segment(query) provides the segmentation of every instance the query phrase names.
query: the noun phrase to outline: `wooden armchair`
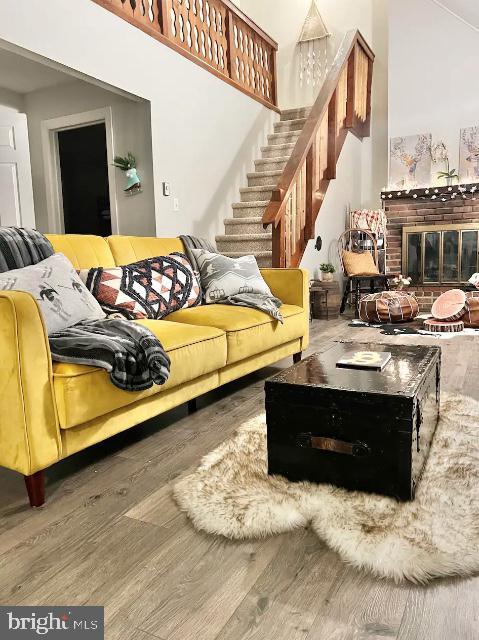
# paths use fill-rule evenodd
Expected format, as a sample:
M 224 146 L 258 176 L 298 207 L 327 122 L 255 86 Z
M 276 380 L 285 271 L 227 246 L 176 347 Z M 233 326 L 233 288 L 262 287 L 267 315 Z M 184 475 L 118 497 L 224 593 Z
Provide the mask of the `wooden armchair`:
M 347 281 L 339 313 L 344 313 L 348 296 L 354 293 L 355 317 L 359 318 L 359 301 L 362 293 L 373 293 L 389 289 L 388 278 L 394 277 L 395 273 L 386 275 L 379 272 L 378 263 L 378 253 L 377 242 L 373 234 L 369 230 L 355 229 L 347 229 L 338 240 L 338 248 L 340 263 Z

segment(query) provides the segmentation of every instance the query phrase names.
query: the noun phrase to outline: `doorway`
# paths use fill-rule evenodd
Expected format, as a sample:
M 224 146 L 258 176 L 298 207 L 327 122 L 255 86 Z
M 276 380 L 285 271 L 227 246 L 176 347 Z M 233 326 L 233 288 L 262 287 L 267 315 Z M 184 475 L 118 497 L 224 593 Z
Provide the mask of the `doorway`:
M 112 232 L 109 191 L 108 163 L 106 141 L 106 129 L 104 121 L 96 124 L 58 131 L 58 156 L 61 184 L 63 208 L 63 220 L 65 233 L 109 236 Z
M 42 121 L 42 140 L 45 174 L 48 218 L 48 228 L 50 233 L 74 233 L 104 235 L 119 234 L 118 215 L 117 186 L 113 161 L 115 156 L 112 113 L 110 106 L 104 108 Z

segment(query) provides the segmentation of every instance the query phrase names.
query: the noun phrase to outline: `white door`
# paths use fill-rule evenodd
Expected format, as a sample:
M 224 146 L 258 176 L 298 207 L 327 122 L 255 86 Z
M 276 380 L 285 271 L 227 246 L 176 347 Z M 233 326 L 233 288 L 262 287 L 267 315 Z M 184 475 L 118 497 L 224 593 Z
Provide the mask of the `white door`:
M 25 114 L 4 111 L 0 111 L 0 226 L 18 226 L 34 228 L 35 224 L 34 208 L 27 120 Z

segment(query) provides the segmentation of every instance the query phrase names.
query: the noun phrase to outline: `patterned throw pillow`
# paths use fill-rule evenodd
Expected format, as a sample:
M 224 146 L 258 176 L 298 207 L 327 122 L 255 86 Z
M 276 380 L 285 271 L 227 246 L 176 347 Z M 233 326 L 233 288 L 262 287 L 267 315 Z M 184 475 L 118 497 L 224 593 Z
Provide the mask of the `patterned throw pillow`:
M 261 275 L 255 257 L 251 255 L 235 258 L 231 258 L 199 249 L 191 250 L 195 256 L 201 275 L 201 283 L 205 293 L 206 303 L 210 304 L 231 296 L 248 293 L 262 294 L 272 296 L 271 291 Z
M 62 254 L 55 254 L 34 265 L 8 271 L 0 274 L 0 290 L 24 291 L 33 295 L 37 302 L 44 318 L 48 334 L 65 329 L 83 321 L 97 320 L 106 317 L 99 304 L 83 284 L 69 260 Z
M 201 303 L 200 288 L 190 263 L 184 254 L 174 253 L 167 256 L 159 256 L 123 266 L 110 268 L 95 268 L 79 271 L 80 277 L 107 314 L 119 313 L 128 319 L 160 319 L 173 312 L 183 308 L 196 306 Z

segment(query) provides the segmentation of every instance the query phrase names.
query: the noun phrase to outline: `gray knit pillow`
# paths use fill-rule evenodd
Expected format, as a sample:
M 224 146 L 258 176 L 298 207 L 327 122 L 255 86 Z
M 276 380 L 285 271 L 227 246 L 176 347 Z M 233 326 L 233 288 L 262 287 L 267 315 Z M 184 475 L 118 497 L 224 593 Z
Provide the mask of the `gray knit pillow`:
M 200 271 L 202 287 L 205 293 L 206 303 L 210 304 L 235 295 L 249 293 L 272 295 L 271 291 L 261 275 L 256 259 L 252 254 L 238 258 L 231 258 L 199 249 L 192 249 Z

